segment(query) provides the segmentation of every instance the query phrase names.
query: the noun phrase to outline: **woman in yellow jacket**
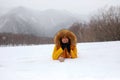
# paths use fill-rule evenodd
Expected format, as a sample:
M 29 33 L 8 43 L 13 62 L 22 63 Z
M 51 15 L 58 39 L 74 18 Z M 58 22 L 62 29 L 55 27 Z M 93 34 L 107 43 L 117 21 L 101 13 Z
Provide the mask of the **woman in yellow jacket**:
M 61 30 L 55 35 L 54 40 L 55 45 L 52 56 L 53 60 L 60 60 L 58 61 L 63 62 L 65 58 L 77 58 L 77 48 L 76 47 L 77 39 L 74 33 L 68 30 L 64 29 L 62 30 Z

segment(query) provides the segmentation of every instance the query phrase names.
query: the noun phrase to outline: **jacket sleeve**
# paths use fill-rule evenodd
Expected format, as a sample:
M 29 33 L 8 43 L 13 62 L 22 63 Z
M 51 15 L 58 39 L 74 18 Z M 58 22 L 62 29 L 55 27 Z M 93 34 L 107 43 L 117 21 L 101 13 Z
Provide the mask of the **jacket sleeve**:
M 53 60 L 57 60 L 59 57 L 63 52 L 62 48 L 57 49 L 57 47 L 55 45 L 52 56 Z
M 72 50 L 71 48 L 71 58 L 77 58 L 77 48 L 75 46 Z

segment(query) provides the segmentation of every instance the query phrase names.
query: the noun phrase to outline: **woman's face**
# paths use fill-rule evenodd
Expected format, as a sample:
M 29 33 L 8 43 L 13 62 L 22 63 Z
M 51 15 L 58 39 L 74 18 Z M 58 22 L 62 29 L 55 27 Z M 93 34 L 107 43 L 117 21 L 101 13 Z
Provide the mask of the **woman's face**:
M 69 41 L 70 40 L 66 37 L 63 37 L 62 39 L 62 43 L 68 43 Z

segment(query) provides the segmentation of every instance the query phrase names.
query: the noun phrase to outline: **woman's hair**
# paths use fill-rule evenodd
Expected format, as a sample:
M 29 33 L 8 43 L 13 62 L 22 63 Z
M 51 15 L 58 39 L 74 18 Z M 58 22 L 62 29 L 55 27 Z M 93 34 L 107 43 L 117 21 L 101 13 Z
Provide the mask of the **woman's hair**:
M 71 42 L 69 38 L 68 39 L 68 43 L 64 43 L 62 42 L 62 38 L 60 38 L 60 47 L 61 45 L 62 49 L 67 48 L 67 49 L 70 54 L 70 48 Z

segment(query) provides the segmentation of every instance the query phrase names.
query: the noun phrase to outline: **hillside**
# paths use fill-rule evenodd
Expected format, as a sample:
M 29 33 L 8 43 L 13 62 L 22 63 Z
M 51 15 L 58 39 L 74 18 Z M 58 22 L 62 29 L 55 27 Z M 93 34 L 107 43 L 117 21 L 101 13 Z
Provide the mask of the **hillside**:
M 77 44 L 78 52 L 78 56 L 80 56 L 76 59 L 66 59 L 65 62 L 61 63 L 62 62 L 52 60 L 51 57 L 54 45 L 53 44 L 49 45 L 45 44 L 47 45 L 30 46 L 26 46 L 10 47 L 0 47 L 0 80 L 43 80 L 120 80 L 120 41 L 115 41 L 111 42 L 106 42 L 88 43 L 79 43 Z

